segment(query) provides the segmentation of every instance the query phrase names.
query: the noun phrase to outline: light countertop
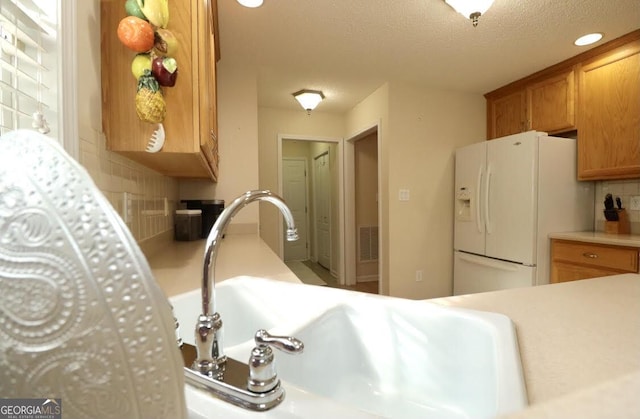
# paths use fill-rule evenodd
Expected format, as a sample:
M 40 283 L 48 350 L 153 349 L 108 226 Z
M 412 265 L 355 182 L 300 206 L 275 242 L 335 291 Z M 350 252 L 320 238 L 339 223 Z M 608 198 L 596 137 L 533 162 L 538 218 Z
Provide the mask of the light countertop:
M 557 418 L 640 417 L 640 400 L 636 396 L 640 391 L 640 275 L 636 274 L 621 275 L 549 285 L 427 300 L 438 304 L 501 313 L 512 319 L 516 328 L 530 407 L 523 411 L 510 415 L 508 419 Z M 254 235 L 227 235 L 219 249 L 216 273 L 217 281 L 241 275 L 257 276 L 292 282 L 300 281 L 261 239 Z M 167 297 L 200 287 L 204 246 L 204 240 L 192 242 L 173 242 L 167 247 L 148 258 L 153 273 Z M 580 233 L 586 237 L 597 237 L 597 233 Z M 563 234 L 560 238 L 575 240 L 575 236 L 568 236 Z
M 459 296 L 430 300 L 443 305 L 501 313 L 511 318 L 515 324 L 529 401 L 536 409 L 513 416 L 518 418 L 563 417 L 569 418 L 598 417 L 640 417 L 640 400 L 635 395 L 640 393 L 640 274 L 626 274 L 609 277 Z M 605 392 L 606 398 L 599 394 L 597 388 Z
M 554 239 L 571 240 L 591 243 L 622 246 L 635 247 L 640 248 L 640 235 L 624 234 L 612 234 L 601 232 L 566 232 L 562 233 L 553 233 L 549 234 L 549 238 Z
M 217 255 L 215 275 L 216 282 L 242 275 L 255 276 L 291 282 L 301 282 L 268 246 L 264 241 L 254 234 L 227 234 L 222 240 Z M 171 242 L 163 249 L 150 256 L 148 261 L 157 282 L 168 297 L 196 289 L 201 287 L 205 243 L 203 239 L 198 241 Z

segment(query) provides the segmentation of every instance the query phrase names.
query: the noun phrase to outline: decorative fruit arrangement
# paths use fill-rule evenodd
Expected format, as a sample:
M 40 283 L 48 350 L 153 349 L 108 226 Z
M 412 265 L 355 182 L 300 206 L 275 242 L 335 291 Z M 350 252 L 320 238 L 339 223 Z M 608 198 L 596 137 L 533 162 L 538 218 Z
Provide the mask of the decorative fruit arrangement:
M 169 20 L 169 13 L 168 0 L 126 0 L 125 5 L 126 16 L 119 22 L 117 33 L 119 40 L 128 48 L 137 53 L 133 58 L 131 64 L 131 71 L 137 82 L 137 92 L 135 97 L 136 111 L 139 118 L 143 121 L 151 123 L 162 123 L 166 115 L 166 106 L 161 87 L 171 87 L 175 85 L 178 73 L 178 64 L 173 56 L 178 49 L 178 41 L 174 34 L 167 28 Z

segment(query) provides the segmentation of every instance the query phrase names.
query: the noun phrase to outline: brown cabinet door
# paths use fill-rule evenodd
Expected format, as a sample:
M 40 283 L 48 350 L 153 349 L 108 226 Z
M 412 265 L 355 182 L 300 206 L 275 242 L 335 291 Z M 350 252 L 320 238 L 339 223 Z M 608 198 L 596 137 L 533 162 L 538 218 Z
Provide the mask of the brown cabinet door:
M 622 272 L 590 266 L 583 266 L 560 262 L 553 262 L 550 283 L 557 283 L 593 278 L 615 275 L 619 274 Z
M 579 72 L 580 93 L 579 102 L 578 135 L 578 178 L 582 180 L 640 178 L 640 40 L 637 40 L 583 64 Z
M 488 138 L 490 139 L 518 133 L 526 130 L 525 118 L 526 102 L 526 94 L 525 90 L 521 90 L 502 97 L 489 100 L 488 103 L 489 110 L 488 131 Z
M 626 273 L 637 273 L 639 268 L 638 252 L 637 248 L 607 245 L 553 239 L 551 243 L 551 283 L 563 282 Z
M 572 69 L 571 71 L 555 76 L 533 84 L 527 87 L 527 125 L 528 129 L 546 132 L 550 134 L 569 131 L 575 129 L 575 73 Z

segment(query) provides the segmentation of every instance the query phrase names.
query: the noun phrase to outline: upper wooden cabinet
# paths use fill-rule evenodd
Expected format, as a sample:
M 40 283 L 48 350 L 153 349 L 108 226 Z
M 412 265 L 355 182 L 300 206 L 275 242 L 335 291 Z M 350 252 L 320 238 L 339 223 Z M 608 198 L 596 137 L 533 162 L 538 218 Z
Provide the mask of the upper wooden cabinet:
M 488 100 L 487 105 L 489 115 L 488 120 L 489 139 L 493 138 L 497 138 L 525 131 L 526 109 L 526 94 L 524 90 L 516 90 L 518 91 L 503 96 Z
M 584 62 L 579 70 L 580 96 L 579 102 L 578 145 L 578 178 L 582 180 L 636 178 L 640 177 L 640 40 L 636 40 L 605 54 Z
M 171 177 L 208 179 L 216 181 L 218 176 L 218 151 L 216 99 L 216 62 L 218 57 L 216 23 L 217 4 L 215 0 L 185 0 L 169 2 L 169 22 L 167 28 L 178 38 L 179 48 L 175 55 L 178 65 L 178 77 L 174 87 L 162 88 L 167 106 L 167 115 L 163 123 L 165 132 L 165 143 L 161 151 L 156 153 L 144 152 L 149 140 L 157 125 L 143 122 L 138 119 L 135 107 L 135 99 L 137 84 L 131 72 L 131 62 L 136 54 L 120 43 L 116 31 L 119 22 L 126 15 L 122 1 L 101 0 L 102 115 L 103 127 L 106 137 L 107 149 L 119 153 L 152 169 Z
M 486 95 L 488 116 L 487 125 L 489 139 L 531 130 L 543 131 L 551 134 L 570 131 L 575 129 L 575 71 L 571 69 L 557 74 L 549 75 L 536 79 L 522 86 L 516 85 L 511 88 L 500 89 Z
M 575 71 L 572 69 L 558 75 L 550 77 L 527 86 L 527 129 L 547 132 L 552 134 L 562 132 L 570 131 L 575 129 L 575 98 L 576 94 Z

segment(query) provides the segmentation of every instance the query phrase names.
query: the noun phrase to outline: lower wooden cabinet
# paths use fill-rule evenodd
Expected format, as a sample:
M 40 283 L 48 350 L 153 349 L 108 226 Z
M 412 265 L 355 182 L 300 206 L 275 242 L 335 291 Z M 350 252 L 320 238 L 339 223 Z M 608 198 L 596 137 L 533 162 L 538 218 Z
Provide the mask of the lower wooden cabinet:
M 555 283 L 628 273 L 638 273 L 639 265 L 639 248 L 597 244 L 574 241 L 551 239 L 551 269 L 550 282 Z

